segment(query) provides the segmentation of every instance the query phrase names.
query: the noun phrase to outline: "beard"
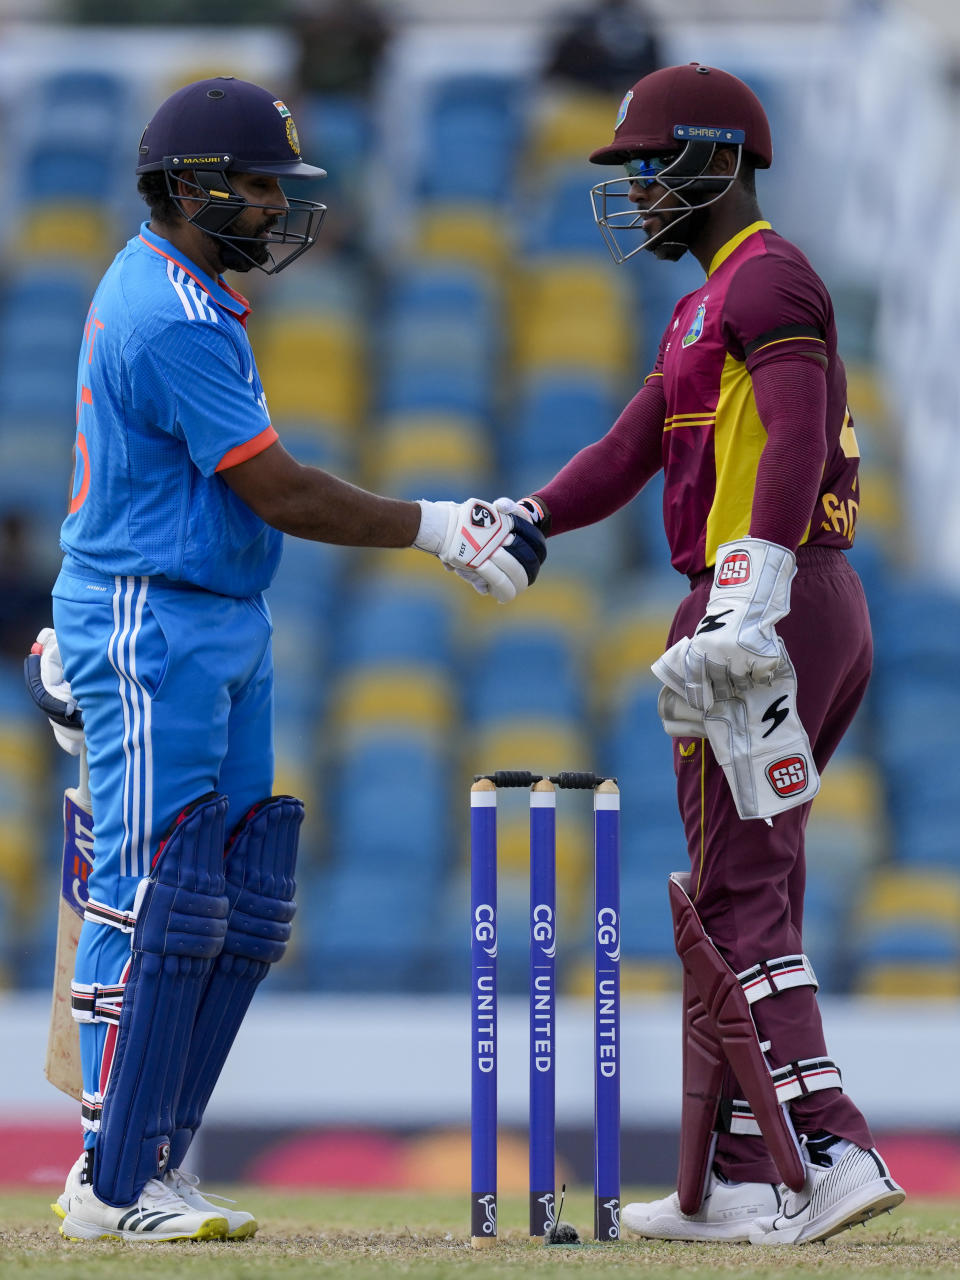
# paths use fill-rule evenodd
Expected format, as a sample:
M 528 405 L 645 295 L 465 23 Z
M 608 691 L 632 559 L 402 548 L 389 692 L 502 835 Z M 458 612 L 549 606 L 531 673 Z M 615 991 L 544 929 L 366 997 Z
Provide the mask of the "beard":
M 709 208 L 699 207 L 678 215 L 672 219 L 659 239 L 649 248 L 658 260 L 678 261 L 688 252 L 703 232 L 710 215 Z
M 221 269 L 245 273 L 256 267 L 262 266 L 269 261 L 270 243 L 257 237 L 277 225 L 277 218 L 271 218 L 262 222 L 260 226 L 248 233 L 236 234 L 240 229 L 235 226 L 233 235 L 222 232 L 215 236 L 207 233 L 208 238 L 213 241 L 221 264 Z
M 268 261 L 269 248 L 266 242 L 241 239 L 237 241 L 227 238 L 217 240 L 219 257 L 222 265 L 222 269 L 245 273 L 256 267 L 264 265 Z

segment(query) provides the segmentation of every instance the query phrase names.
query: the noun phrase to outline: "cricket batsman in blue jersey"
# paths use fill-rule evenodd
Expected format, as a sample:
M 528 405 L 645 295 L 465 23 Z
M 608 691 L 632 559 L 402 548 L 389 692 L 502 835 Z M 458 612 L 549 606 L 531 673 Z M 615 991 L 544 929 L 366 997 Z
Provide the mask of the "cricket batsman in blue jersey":
M 223 278 L 224 270 L 276 273 L 313 246 L 325 206 L 286 195 L 280 181 L 325 175 L 302 160 L 294 119 L 283 101 L 259 86 L 224 76 L 187 85 L 160 106 L 141 139 L 137 172 L 150 217 L 108 268 L 90 305 L 79 361 L 74 482 L 61 540 L 65 560 L 53 590 L 55 639 L 69 691 L 82 710 L 94 824 L 94 861 L 71 994 L 82 1042 L 84 1148 L 57 1203 L 62 1235 L 77 1240 L 111 1237 L 142 1240 L 243 1238 L 258 1227 L 251 1214 L 211 1203 L 181 1166 L 255 989 L 284 951 L 294 912 L 294 870 L 303 802 L 273 794 L 271 622 L 263 597 L 280 560 L 283 533 L 346 546 L 417 547 L 503 603 L 534 580 L 546 550 L 537 528 L 485 502 L 407 502 L 374 495 L 291 458 L 277 438 L 245 329 L 250 306 Z

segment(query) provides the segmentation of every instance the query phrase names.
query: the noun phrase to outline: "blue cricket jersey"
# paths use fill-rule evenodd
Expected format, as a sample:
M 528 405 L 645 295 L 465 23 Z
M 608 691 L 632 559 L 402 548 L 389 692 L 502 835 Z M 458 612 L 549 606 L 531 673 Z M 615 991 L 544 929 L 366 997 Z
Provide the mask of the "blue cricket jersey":
M 283 538 L 233 493 L 218 472 L 258 454 L 276 440 L 245 326 L 250 305 L 220 279 L 211 278 L 145 225 L 113 261 L 97 288 L 87 319 L 78 370 L 74 483 L 69 511 L 60 532 L 68 566 L 106 575 L 158 576 L 238 598 L 253 595 L 270 585 L 280 558 Z

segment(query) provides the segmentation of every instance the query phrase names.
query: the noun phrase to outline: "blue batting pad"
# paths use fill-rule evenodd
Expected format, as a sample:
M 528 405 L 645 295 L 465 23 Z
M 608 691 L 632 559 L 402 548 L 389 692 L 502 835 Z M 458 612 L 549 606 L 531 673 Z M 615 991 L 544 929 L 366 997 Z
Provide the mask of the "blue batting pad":
M 176 1125 L 171 1148 L 170 1168 L 179 1168 L 196 1131 L 254 993 L 270 967 L 283 956 L 291 930 L 291 922 L 296 909 L 294 876 L 299 834 L 305 810 L 301 801 L 291 796 L 270 797 L 249 811 L 235 830 L 226 850 L 226 893 L 231 906 L 223 949 L 215 962 L 193 1026 L 182 1089 L 176 1108 Z
M 178 817 L 169 836 L 161 844 L 138 906 L 131 944 L 132 958 L 123 996 L 119 1026 L 95 1147 L 94 1195 L 117 1208 L 134 1203 L 148 1178 L 161 1177 L 168 1164 L 173 1123 L 173 1109 L 183 1078 L 190 1035 L 213 962 L 224 944 L 230 903 L 224 893 L 223 850 L 227 798 L 211 793 L 188 806 Z

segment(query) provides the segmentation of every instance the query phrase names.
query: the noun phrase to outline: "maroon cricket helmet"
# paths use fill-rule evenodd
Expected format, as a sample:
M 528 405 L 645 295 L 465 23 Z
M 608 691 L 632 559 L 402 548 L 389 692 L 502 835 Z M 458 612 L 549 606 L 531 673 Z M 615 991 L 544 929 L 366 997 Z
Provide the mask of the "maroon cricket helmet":
M 592 163 L 614 165 L 639 154 L 661 155 L 681 150 L 691 140 L 714 142 L 719 145 L 739 145 L 757 168 L 769 168 L 772 161 L 772 143 L 768 120 L 759 99 L 744 82 L 727 72 L 697 63 L 663 68 L 640 79 L 623 97 L 618 113 L 613 142 L 592 152 L 589 158 Z

